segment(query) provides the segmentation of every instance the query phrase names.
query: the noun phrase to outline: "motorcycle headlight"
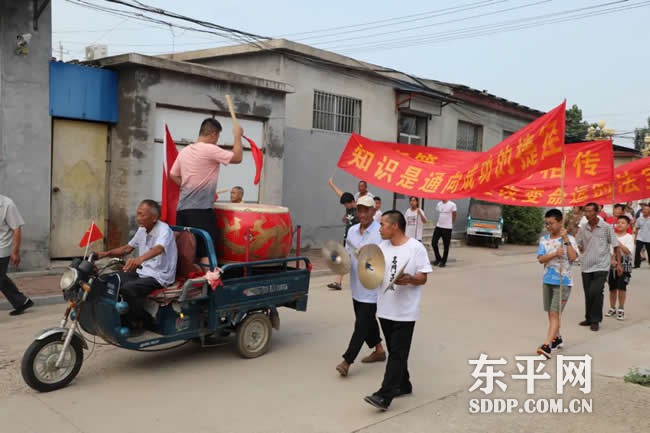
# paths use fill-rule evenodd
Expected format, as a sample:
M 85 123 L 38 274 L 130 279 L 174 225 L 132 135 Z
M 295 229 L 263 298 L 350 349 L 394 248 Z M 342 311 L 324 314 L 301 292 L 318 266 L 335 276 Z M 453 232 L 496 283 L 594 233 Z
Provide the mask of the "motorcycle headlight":
M 73 268 L 68 268 L 63 274 L 60 281 L 60 288 L 64 291 L 68 290 L 74 286 L 78 279 L 78 271 Z

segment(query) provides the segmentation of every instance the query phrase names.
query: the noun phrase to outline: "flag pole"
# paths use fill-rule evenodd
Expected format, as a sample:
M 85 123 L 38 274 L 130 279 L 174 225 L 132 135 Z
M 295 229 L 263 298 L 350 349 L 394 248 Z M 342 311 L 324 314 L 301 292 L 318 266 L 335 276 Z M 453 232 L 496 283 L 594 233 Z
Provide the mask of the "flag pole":
M 86 244 L 85 252 L 84 253 L 83 260 L 85 260 L 89 248 L 90 242 L 91 237 L 92 239 L 92 233 L 94 229 L 95 225 L 94 219 L 91 224 L 91 225 L 88 237 Z
M 566 143 L 563 147 L 563 154 L 561 168 L 561 192 L 562 208 L 564 213 L 565 203 L 565 174 L 566 152 Z M 563 291 L 564 287 L 563 282 L 562 263 L 561 262 L 559 267 L 560 273 L 559 298 L 558 321 L 558 333 L 561 326 L 562 306 L 562 301 Z M 562 249 L 566 257 L 568 263 L 568 267 L 567 271 L 570 271 L 571 264 L 568 258 L 568 248 L 565 249 L 564 243 L 562 239 L 560 239 Z M 562 225 L 564 228 L 564 221 Z M 558 335 L 554 336 L 556 339 Z

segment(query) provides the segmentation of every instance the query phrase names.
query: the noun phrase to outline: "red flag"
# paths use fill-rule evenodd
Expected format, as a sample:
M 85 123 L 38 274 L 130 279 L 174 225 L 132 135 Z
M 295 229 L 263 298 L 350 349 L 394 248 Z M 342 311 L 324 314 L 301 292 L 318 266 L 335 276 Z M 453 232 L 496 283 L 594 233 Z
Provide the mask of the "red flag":
M 166 124 L 165 125 L 165 152 L 163 162 L 162 192 L 161 209 L 161 220 L 171 225 L 176 225 L 176 210 L 178 203 L 180 192 L 180 188 L 171 178 L 169 173 L 178 155 L 178 151 Z
M 103 235 L 100 230 L 93 221 L 83 236 L 79 244 L 79 247 L 87 247 L 90 243 L 94 242 L 103 238 Z
M 254 160 L 256 168 L 256 173 L 254 181 L 254 185 L 259 184 L 262 170 L 263 166 L 263 154 L 254 141 L 248 137 L 244 136 L 243 138 L 247 140 L 250 145 L 252 156 Z

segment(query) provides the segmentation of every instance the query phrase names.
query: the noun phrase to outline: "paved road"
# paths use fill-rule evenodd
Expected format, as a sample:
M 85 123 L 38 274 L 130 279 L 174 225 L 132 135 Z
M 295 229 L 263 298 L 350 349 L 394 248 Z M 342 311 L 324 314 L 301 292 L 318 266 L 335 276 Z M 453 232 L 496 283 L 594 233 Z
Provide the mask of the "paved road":
M 533 354 L 547 329 L 542 307 L 540 282 L 541 268 L 534 260 L 534 249 L 509 246 L 503 249 L 463 248 L 454 252 L 455 261 L 444 269 L 436 269 L 429 281 L 423 297 L 421 320 L 417 323 L 410 363 L 415 394 L 395 400 L 389 412 L 378 413 L 361 399 L 379 387 L 385 365 L 354 364 L 347 379 L 339 377 L 334 368 L 345 348 L 353 324 L 349 291 L 333 292 L 325 288 L 331 276 L 313 278 L 308 312 L 281 311 L 282 327 L 274 334 L 271 352 L 255 360 L 239 359 L 231 344 L 204 350 L 190 344 L 169 352 L 137 353 L 99 345 L 86 360 L 78 378 L 67 388 L 50 394 L 38 394 L 25 387 L 18 372 L 21 354 L 39 329 L 56 324 L 62 311 L 60 305 L 40 306 L 17 318 L 0 314 L 0 428 L 1 432 L 100 433 L 156 431 L 160 433 L 197 432 L 409 432 L 522 431 L 549 432 L 580 431 L 601 432 L 649 431 L 647 409 L 650 405 L 650 389 L 624 383 L 621 378 L 630 367 L 650 366 L 647 345 L 650 323 L 650 293 L 644 283 L 650 276 L 650 268 L 636 270 L 631 284 L 625 322 L 607 319 L 597 334 L 576 324 L 582 319 L 584 300 L 581 289 L 574 290 L 564 317 L 565 354 L 593 355 L 593 413 L 573 415 L 469 414 L 468 399 L 482 397 L 467 390 L 474 383 L 468 361 L 483 353 L 510 361 L 505 373 L 515 372 L 514 355 Z M 524 390 L 512 383 L 504 397 L 525 399 Z M 553 396 L 550 383 L 543 383 L 535 397 Z

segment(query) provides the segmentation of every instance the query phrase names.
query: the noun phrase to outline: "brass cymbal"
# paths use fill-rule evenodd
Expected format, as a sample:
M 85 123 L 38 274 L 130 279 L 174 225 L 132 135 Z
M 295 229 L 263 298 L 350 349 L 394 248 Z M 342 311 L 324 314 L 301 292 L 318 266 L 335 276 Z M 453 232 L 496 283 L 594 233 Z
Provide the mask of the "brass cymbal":
M 385 267 L 385 261 L 383 253 L 377 245 L 373 244 L 369 244 L 359 249 L 358 260 L 358 273 L 360 282 L 365 288 L 370 290 L 377 289 L 384 279 Z
M 324 258 L 329 269 L 336 274 L 342 275 L 350 272 L 351 266 L 350 257 L 344 246 L 338 242 L 331 240 L 326 242 L 321 251 Z

